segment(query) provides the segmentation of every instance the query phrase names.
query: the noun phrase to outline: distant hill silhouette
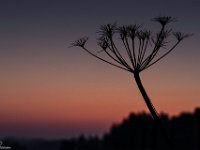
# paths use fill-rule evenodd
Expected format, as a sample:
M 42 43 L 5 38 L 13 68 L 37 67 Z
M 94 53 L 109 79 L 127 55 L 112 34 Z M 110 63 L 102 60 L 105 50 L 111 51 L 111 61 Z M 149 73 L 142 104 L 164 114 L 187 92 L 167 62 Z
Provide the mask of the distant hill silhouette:
M 65 140 L 57 140 L 53 141 L 41 140 L 24 141 L 13 139 L 4 139 L 4 144 L 12 147 L 12 150 L 168 150 L 168 147 L 161 133 L 149 114 L 145 113 L 141 113 L 137 114 L 132 113 L 119 124 L 116 124 L 112 126 L 109 132 L 104 135 L 101 139 L 95 136 L 86 138 L 83 134 L 77 138 Z M 167 114 L 161 114 L 161 118 L 164 125 L 172 139 L 174 146 L 176 150 L 200 150 L 200 108 L 198 108 L 192 113 L 183 113 L 175 117 L 169 118 Z

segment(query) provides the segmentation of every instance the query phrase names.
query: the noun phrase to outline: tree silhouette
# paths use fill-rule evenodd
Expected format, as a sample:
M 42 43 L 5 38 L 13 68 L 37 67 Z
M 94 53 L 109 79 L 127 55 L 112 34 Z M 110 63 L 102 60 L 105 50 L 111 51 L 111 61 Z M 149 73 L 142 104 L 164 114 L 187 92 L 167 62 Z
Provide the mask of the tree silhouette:
M 169 145 L 171 150 L 174 149 L 171 141 L 160 120 L 159 115 L 156 110 L 151 101 L 141 81 L 140 74 L 143 71 L 157 63 L 171 52 L 179 45 L 182 40 L 190 36 L 190 34 L 186 34 L 179 32 L 174 32 L 171 28 L 167 27 L 168 24 L 175 21 L 176 19 L 170 16 L 161 16 L 153 19 L 153 21 L 160 23 L 161 27 L 159 31 L 153 34 L 153 32 L 149 30 L 142 29 L 142 26 L 137 24 L 129 25 L 117 26 L 117 23 L 104 25 L 100 26 L 100 30 L 97 32 L 99 36 L 97 39 L 97 43 L 101 49 L 100 51 L 93 52 L 85 47 L 88 38 L 86 37 L 81 38 L 72 43 L 71 46 L 76 46 L 80 47 L 88 53 L 98 59 L 111 65 L 126 71 L 132 74 L 148 108 L 153 118 L 161 130 Z M 100 52 L 104 54 L 103 56 L 100 56 Z M 117 40 L 121 41 L 118 44 Z M 123 45 L 123 50 L 121 49 Z M 120 44 L 122 45 L 120 48 Z

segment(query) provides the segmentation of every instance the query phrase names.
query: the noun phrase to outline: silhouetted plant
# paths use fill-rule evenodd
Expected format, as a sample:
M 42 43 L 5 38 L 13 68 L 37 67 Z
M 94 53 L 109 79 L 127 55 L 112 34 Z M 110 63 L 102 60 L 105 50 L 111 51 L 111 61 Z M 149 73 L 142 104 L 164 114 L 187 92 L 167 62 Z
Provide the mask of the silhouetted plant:
M 99 36 L 97 40 L 97 44 L 101 47 L 102 51 L 93 52 L 86 48 L 85 46 L 88 40 L 88 37 L 84 37 L 77 40 L 70 45 L 72 46 L 76 46 L 80 47 L 88 53 L 96 58 L 120 69 L 124 70 L 133 74 L 137 85 L 151 114 L 153 118 L 160 128 L 169 145 L 172 150 L 174 149 L 170 140 L 160 120 L 159 115 L 156 110 L 147 94 L 143 85 L 140 78 L 140 72 L 141 72 L 152 66 L 158 62 L 166 56 L 171 52 L 179 45 L 182 40 L 190 36 L 190 34 L 186 34 L 179 32 L 173 32 L 171 28 L 167 28 L 168 24 L 175 21 L 174 17 L 166 16 L 160 16 L 162 17 L 157 17 L 152 20 L 161 24 L 161 30 L 157 33 L 153 34 L 153 32 L 149 30 L 142 29 L 142 25 L 127 25 L 119 26 L 115 23 L 113 24 L 109 24 L 100 26 L 100 30 L 97 32 Z M 121 43 L 124 47 L 123 51 L 119 49 L 118 43 L 116 37 L 120 38 Z M 105 53 L 110 59 L 105 59 L 99 56 L 98 53 Z M 175 38 L 177 40 L 173 43 L 169 41 L 174 41 Z

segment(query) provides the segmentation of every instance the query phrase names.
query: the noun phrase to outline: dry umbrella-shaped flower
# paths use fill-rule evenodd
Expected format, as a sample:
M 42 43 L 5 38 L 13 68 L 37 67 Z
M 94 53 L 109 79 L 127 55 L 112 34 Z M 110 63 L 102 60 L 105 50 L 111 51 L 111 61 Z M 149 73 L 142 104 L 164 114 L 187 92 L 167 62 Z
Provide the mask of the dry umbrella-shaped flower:
M 162 17 L 157 17 L 152 20 L 161 24 L 161 28 L 158 33 L 153 34 L 152 31 L 143 29 L 141 25 L 135 25 L 137 24 L 129 25 L 117 26 L 117 23 L 103 25 L 99 28 L 101 29 L 97 32 L 100 38 L 97 38 L 97 43 L 101 50 L 99 51 L 93 52 L 85 47 L 85 46 L 89 38 L 85 37 L 81 38 L 72 43 L 71 46 L 75 46 L 80 47 L 88 53 L 96 58 L 113 66 L 126 71 L 133 74 L 135 80 L 137 85 L 152 116 L 155 121 L 163 134 L 171 150 L 174 150 L 173 144 L 162 123 L 157 112 L 148 95 L 141 81 L 140 74 L 143 71 L 157 63 L 175 49 L 183 40 L 192 34 L 186 34 L 179 32 L 173 32 L 172 29 L 167 27 L 168 24 L 175 21 L 174 17 L 166 16 L 160 16 Z M 104 52 L 108 57 L 104 58 L 97 55 Z M 119 39 L 123 47 L 123 51 L 118 44 L 117 39 Z M 173 43 L 168 41 L 173 41 Z

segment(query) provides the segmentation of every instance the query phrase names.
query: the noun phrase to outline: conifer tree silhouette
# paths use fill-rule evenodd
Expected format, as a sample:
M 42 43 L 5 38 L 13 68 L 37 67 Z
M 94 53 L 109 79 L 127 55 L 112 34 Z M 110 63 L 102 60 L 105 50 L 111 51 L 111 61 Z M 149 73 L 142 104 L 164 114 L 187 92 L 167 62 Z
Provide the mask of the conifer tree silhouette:
M 85 47 L 87 40 L 88 42 L 88 37 L 84 37 L 77 40 L 71 44 L 72 47 L 76 46 L 80 47 L 88 53 L 98 59 L 113 66 L 121 69 L 133 74 L 135 80 L 137 85 L 152 116 L 155 121 L 163 134 L 171 150 L 174 150 L 173 144 L 166 131 L 153 104 L 152 103 L 141 81 L 140 74 L 143 71 L 152 66 L 168 55 L 171 52 L 180 44 L 182 40 L 192 35 L 186 34 L 179 32 L 175 32 L 170 28 L 166 26 L 171 23 L 177 20 L 170 16 L 160 16 L 153 19 L 153 21 L 160 23 L 161 27 L 159 31 L 153 34 L 153 32 L 149 30 L 142 29 L 142 26 L 135 24 L 119 26 L 115 23 L 112 24 L 108 24 L 100 26 L 100 30 L 97 32 L 99 36 L 97 39 L 97 43 L 102 50 L 94 52 L 90 50 Z M 99 53 L 103 53 L 107 55 L 105 59 L 102 55 L 101 57 Z M 120 43 L 124 46 L 123 51 L 119 45 Z M 116 42 L 119 40 L 120 42 Z

